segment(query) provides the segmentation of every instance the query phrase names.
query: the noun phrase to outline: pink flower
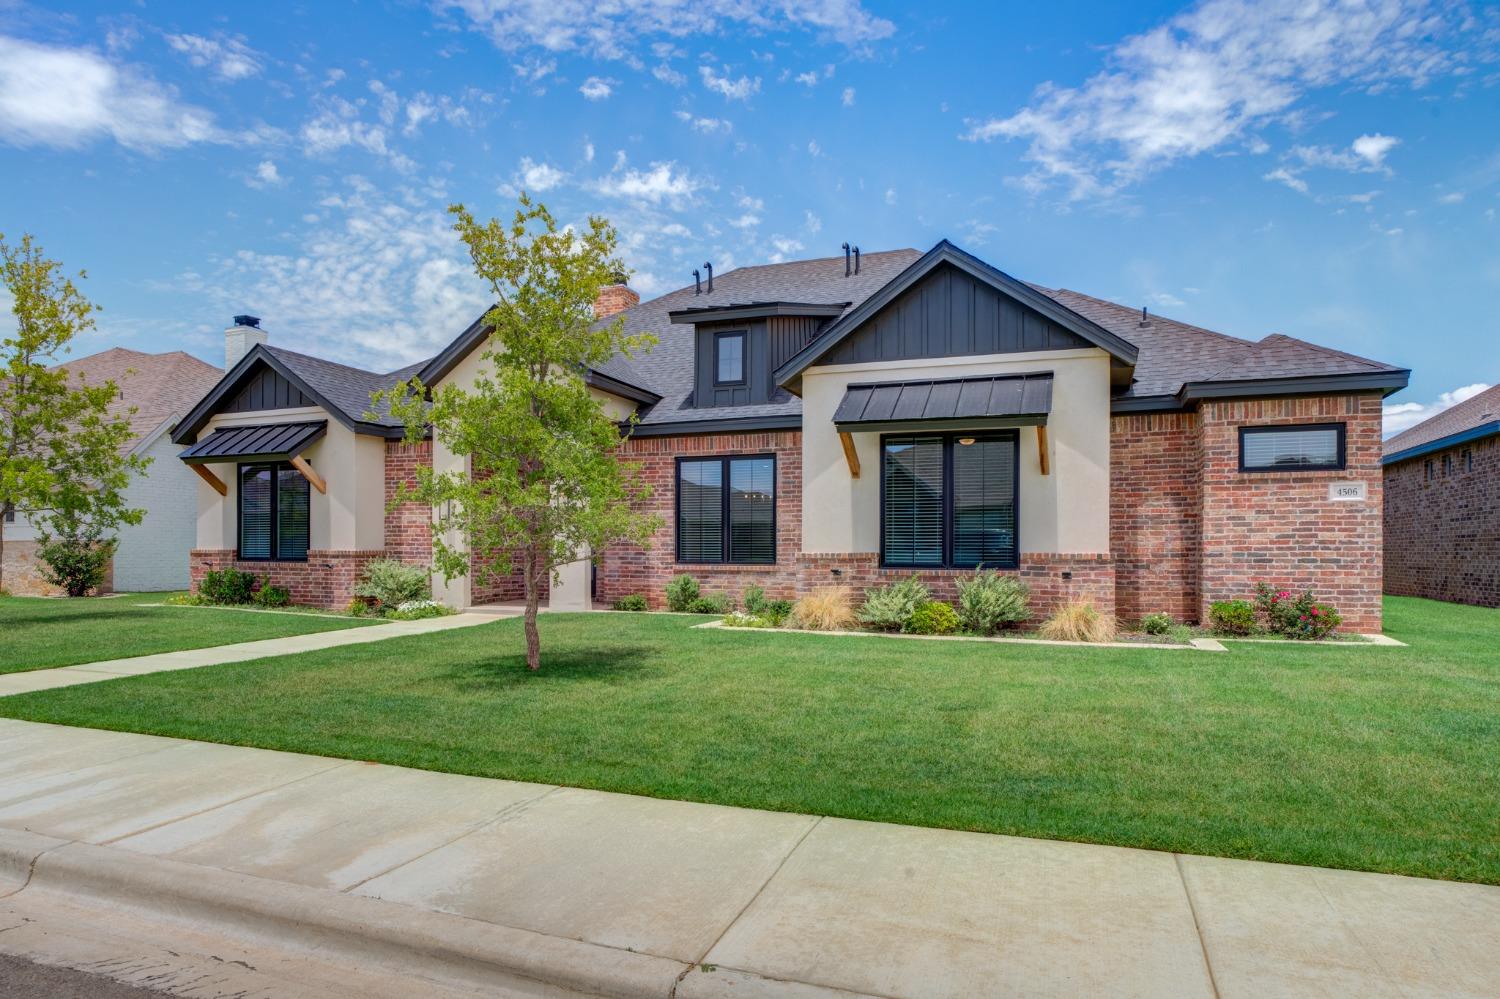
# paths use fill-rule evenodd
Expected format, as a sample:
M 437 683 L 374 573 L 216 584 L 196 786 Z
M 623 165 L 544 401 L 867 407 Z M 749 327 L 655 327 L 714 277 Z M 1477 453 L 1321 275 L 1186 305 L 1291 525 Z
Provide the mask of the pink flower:
M 1311 614 L 1314 616 L 1317 616 L 1321 613 L 1317 607 L 1313 607 L 1311 610 Z
M 1277 595 L 1277 599 L 1283 599 L 1287 598 L 1291 596 L 1290 591 L 1283 590 L 1285 591 L 1280 591 Z

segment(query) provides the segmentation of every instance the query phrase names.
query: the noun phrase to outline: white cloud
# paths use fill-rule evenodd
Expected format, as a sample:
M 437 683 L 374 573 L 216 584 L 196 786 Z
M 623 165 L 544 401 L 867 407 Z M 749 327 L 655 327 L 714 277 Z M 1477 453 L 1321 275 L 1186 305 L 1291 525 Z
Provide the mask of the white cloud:
M 513 198 L 523 191 L 529 194 L 536 194 L 556 188 L 566 181 L 568 174 L 546 162 L 537 162 L 528 157 L 522 157 L 516 171 L 509 181 L 500 185 L 496 192 L 503 196 Z
M 413 198 L 411 192 L 388 194 L 357 177 L 348 179 L 345 191 L 322 200 L 327 222 L 309 225 L 298 237 L 298 248 L 290 253 L 266 253 L 250 248 L 237 249 L 212 265 L 204 275 L 188 274 L 174 282 L 174 291 L 186 287 L 210 298 L 217 313 L 248 309 L 263 317 L 272 342 L 367 368 L 390 369 L 430 355 L 481 314 L 488 301 L 443 210 Z
M 0 141 L 22 147 L 78 148 L 105 137 L 127 148 L 142 151 L 177 148 L 200 142 L 238 142 L 249 136 L 226 133 L 216 125 L 211 111 L 181 102 L 173 90 L 158 83 L 135 68 L 109 60 L 88 48 L 53 47 L 0 35 Z
M 727 68 L 723 75 L 715 73 L 712 67 L 704 65 L 699 67 L 700 76 L 706 89 L 720 94 L 727 100 L 747 101 L 754 94 L 759 92 L 762 80 L 758 77 L 751 78 L 743 75 L 733 80 L 729 78 Z
M 771 243 L 777 253 L 785 257 L 804 250 L 804 246 L 802 242 L 794 238 L 774 234 L 771 239 Z
M 1301 193 L 1308 193 L 1309 185 L 1293 172 L 1284 167 L 1280 167 L 1265 174 L 1262 179 L 1269 181 L 1279 182 L 1292 189 Z
M 976 219 L 968 219 L 963 225 L 966 243 L 976 246 L 985 245 L 994 233 L 998 231 L 998 227 L 991 223 Z
M 1035 193 L 1060 182 L 1071 199 L 1107 197 L 1169 163 L 1253 139 L 1253 131 L 1303 109 L 1293 107 L 1311 91 L 1335 85 L 1373 91 L 1399 83 L 1419 88 L 1437 76 L 1463 71 L 1464 54 L 1442 43 L 1455 36 L 1463 19 L 1462 9 L 1432 0 L 1205 0 L 1149 32 L 1124 38 L 1109 51 L 1105 68 L 1078 87 L 1041 86 L 1028 106 L 1009 116 L 970 121 L 963 137 L 972 141 L 1024 138 L 1033 168 L 1020 182 Z M 1377 168 L 1391 146 L 1388 136 L 1362 136 L 1354 154 Z
M 658 80 L 671 86 L 679 88 L 686 84 L 687 78 L 684 74 L 676 70 L 666 63 L 662 63 L 653 68 L 652 75 Z
M 554 59 L 542 60 L 530 55 L 521 62 L 512 64 L 512 68 L 515 73 L 523 82 L 536 83 L 556 72 L 558 62 Z
M 1455 191 L 1443 194 L 1438 199 L 1438 204 L 1451 205 L 1462 203 L 1465 199 L 1464 193 Z
M 1155 292 L 1147 296 L 1148 303 L 1155 306 L 1165 308 L 1176 308 L 1184 306 L 1186 303 L 1180 298 L 1168 292 Z
M 815 214 L 810 210 L 805 210 L 804 227 L 809 233 L 815 234 L 821 231 L 823 223 L 820 217 Z
M 277 165 L 272 160 L 262 160 L 257 166 L 253 175 L 245 180 L 251 187 L 262 188 L 281 185 L 286 179 L 279 172 Z
M 596 76 L 589 76 L 579 88 L 579 92 L 587 99 L 593 101 L 603 100 L 611 96 L 619 81 L 611 78 L 603 78 Z
M 501 50 L 512 51 L 534 46 L 553 52 L 579 51 L 610 59 L 622 59 L 654 37 L 681 39 L 693 36 L 741 37 L 747 30 L 756 32 L 805 31 L 854 48 L 889 37 L 896 28 L 890 21 L 869 13 L 859 0 L 697 0 L 689 5 L 666 0 L 617 0 L 606 5 L 573 0 L 439 0 L 439 7 L 459 10 Z M 673 52 L 676 46 L 659 42 L 649 46 L 660 59 Z
M 853 106 L 855 103 L 856 92 L 853 86 L 843 88 L 841 99 L 842 105 L 846 107 Z
M 646 171 L 625 167 L 623 162 L 618 162 L 615 170 L 594 183 L 594 188 L 600 195 L 625 199 L 639 203 L 680 205 L 690 201 L 695 193 L 706 185 L 677 167 L 675 161 L 653 162 Z
M 166 34 L 164 38 L 173 50 L 186 56 L 190 64 L 200 68 L 211 67 L 216 75 L 225 80 L 238 80 L 257 75 L 262 71 L 259 54 L 247 46 L 242 39 L 222 35 L 212 38 L 190 34 Z
M 820 78 L 817 72 L 813 71 L 808 71 L 796 75 L 793 79 L 797 83 L 806 86 L 810 88 L 816 86 Z
M 884 195 L 884 200 L 887 205 L 895 205 L 897 202 L 897 191 L 893 188 L 888 188 Z
M 1411 402 L 1384 405 L 1383 410 L 1383 433 L 1387 437 L 1416 425 L 1435 415 L 1488 389 L 1490 385 L 1483 383 L 1474 383 L 1440 394 L 1437 400 L 1426 404 Z
M 761 221 L 760 217 L 752 213 L 746 213 L 738 217 L 730 220 L 729 219 L 728 224 L 733 227 L 741 229 L 748 229 L 759 225 Z
M 686 123 L 694 130 L 707 134 L 732 131 L 733 125 L 728 120 L 711 117 L 697 117 L 688 112 L 680 110 L 673 113 L 677 118 Z
M 590 141 L 585 141 L 584 146 L 584 156 L 585 162 L 592 163 L 596 154 L 596 150 L 594 144 Z
M 808 154 L 815 158 L 822 156 L 822 150 L 820 144 L 815 140 L 810 140 L 807 145 Z
M 1401 141 L 1396 138 L 1377 133 L 1372 135 L 1361 135 L 1350 145 L 1354 154 L 1365 161 L 1373 169 L 1382 168 L 1385 156 Z

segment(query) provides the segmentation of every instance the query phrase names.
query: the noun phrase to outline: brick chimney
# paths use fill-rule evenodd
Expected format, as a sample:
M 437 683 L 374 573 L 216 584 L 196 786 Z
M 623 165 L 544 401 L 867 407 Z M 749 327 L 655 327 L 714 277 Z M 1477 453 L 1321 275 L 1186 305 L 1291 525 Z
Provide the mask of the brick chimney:
M 234 325 L 225 330 L 225 371 L 229 370 L 256 345 L 268 342 L 268 333 L 259 327 L 260 318 L 249 315 L 238 315 L 232 318 Z
M 639 303 L 640 295 L 628 286 L 623 278 L 616 283 L 601 288 L 596 297 L 594 311 L 596 319 L 603 319 L 612 317 Z

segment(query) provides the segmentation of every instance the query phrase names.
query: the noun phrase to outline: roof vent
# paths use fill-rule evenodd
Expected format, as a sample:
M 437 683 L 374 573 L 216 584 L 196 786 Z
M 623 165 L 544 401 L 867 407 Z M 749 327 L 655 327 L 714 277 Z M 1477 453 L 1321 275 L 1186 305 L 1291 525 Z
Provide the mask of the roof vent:
M 713 291 L 713 267 L 711 262 L 705 262 L 703 266 L 707 275 L 707 282 L 706 293 L 710 295 Z
M 1152 323 L 1146 306 L 1142 306 L 1141 313 L 1141 317 L 1138 325 L 1142 328 L 1150 327 Z
M 851 273 L 851 264 L 850 260 L 851 248 L 850 244 L 846 241 L 841 245 L 845 258 L 845 278 L 849 277 Z
M 853 247 L 853 253 L 854 267 L 853 271 L 855 275 L 858 275 L 860 271 L 860 250 L 857 245 Z

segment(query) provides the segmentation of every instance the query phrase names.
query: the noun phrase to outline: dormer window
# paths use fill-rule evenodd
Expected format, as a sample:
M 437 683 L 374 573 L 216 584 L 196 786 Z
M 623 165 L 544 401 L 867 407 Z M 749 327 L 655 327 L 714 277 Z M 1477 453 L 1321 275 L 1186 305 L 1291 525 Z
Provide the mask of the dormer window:
M 742 331 L 715 333 L 714 346 L 715 386 L 737 386 L 746 384 L 745 362 L 746 358 L 746 333 Z

